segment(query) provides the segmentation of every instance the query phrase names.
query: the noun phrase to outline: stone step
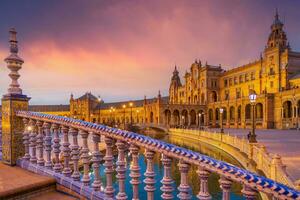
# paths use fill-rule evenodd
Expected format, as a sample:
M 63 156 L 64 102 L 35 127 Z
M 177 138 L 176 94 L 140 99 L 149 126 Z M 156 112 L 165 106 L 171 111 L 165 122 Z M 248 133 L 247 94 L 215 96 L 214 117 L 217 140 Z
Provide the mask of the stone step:
M 0 199 L 35 199 L 33 198 L 40 199 L 39 196 L 44 196 L 45 199 L 58 199 L 56 198 L 47 198 L 53 196 L 55 196 L 61 199 L 76 199 L 62 193 L 56 191 L 56 181 L 54 178 L 40 175 L 28 171 L 16 166 L 13 167 L 0 162 Z

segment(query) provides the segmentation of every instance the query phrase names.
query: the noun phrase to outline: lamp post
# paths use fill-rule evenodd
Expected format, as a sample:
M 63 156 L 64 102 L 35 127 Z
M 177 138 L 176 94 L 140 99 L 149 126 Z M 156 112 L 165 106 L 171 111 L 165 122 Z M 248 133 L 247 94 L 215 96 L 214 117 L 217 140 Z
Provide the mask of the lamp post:
M 200 113 L 198 114 L 199 118 L 199 122 L 198 120 L 199 124 L 199 129 L 201 129 L 201 115 L 203 114 Z
M 133 103 L 131 102 L 129 103 L 130 111 L 130 125 L 132 125 L 132 111 Z
M 224 133 L 223 126 L 223 113 L 224 109 L 222 108 L 220 108 L 220 117 L 221 129 L 221 133 Z
M 100 96 L 98 96 L 98 99 L 97 99 L 99 103 L 99 119 L 98 123 L 101 123 L 101 117 L 100 119 L 101 111 L 101 104 L 102 100 Z
M 125 130 L 126 122 L 125 117 L 126 105 L 125 104 L 122 106 L 124 110 L 124 116 L 123 114 L 124 120 L 124 128 Z
M 252 106 L 252 131 L 248 138 L 250 144 L 251 143 L 257 143 L 255 131 L 255 125 L 256 127 L 255 118 L 255 114 L 256 98 L 257 96 L 254 90 L 250 93 L 249 98 L 250 102 Z

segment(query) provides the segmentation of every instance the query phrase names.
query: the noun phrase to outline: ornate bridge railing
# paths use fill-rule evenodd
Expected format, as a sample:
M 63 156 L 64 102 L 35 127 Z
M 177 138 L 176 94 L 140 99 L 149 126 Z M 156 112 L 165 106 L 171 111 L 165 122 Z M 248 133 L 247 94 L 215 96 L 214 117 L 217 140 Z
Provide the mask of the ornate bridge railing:
M 245 198 L 249 200 L 256 199 L 258 192 L 262 192 L 274 199 L 300 199 L 300 192 L 272 180 L 255 174 L 248 171 L 183 148 L 157 140 L 135 133 L 70 118 L 25 111 L 18 111 L 17 116 L 22 117 L 25 125 L 24 136 L 25 156 L 18 161 L 21 166 L 36 173 L 46 174 L 55 177 L 58 183 L 67 188 L 89 199 L 126 199 L 125 182 L 126 165 L 125 164 L 125 151 L 128 146 L 131 154 L 132 162 L 130 169 L 131 182 L 133 193 L 133 199 L 138 199 L 138 188 L 141 174 L 138 160 L 140 148 L 145 148 L 145 157 L 147 161 L 147 168 L 145 174 L 145 190 L 147 194 L 147 199 L 158 199 L 154 197 L 155 185 L 155 177 L 153 157 L 155 153 L 162 154 L 162 164 L 164 168 L 164 173 L 160 190 L 162 190 L 161 199 L 173 199 L 173 182 L 171 172 L 171 164 L 173 159 L 179 160 L 179 169 L 181 177 L 180 181 L 178 198 L 183 199 L 191 199 L 190 188 L 188 184 L 187 175 L 190 165 L 197 165 L 200 182 L 200 190 L 196 198 L 203 200 L 211 199 L 208 189 L 208 177 L 212 171 L 220 175 L 220 186 L 223 192 L 223 199 L 226 200 L 230 199 L 230 189 L 232 182 L 237 182 L 243 185 L 242 193 Z M 113 162 L 113 148 L 115 140 L 118 152 L 118 159 L 116 163 L 116 176 L 118 183 L 118 189 L 116 193 L 113 184 L 114 165 Z M 106 182 L 105 187 L 101 182 L 99 171 L 100 163 L 104 159 Z M 100 136 L 105 136 L 106 152 L 103 156 L 99 149 Z M 89 134 L 92 134 L 93 148 L 90 155 L 87 138 Z M 90 166 L 91 162 L 94 173 L 93 183 L 91 180 L 90 173 Z M 81 151 L 78 142 L 78 132 L 82 139 L 82 146 Z M 79 163 L 82 163 L 84 169 L 82 175 L 79 170 Z M 63 162 L 60 161 L 59 157 L 62 148 Z M 59 136 L 59 132 L 63 134 L 62 142 Z M 72 144 L 70 144 L 69 135 L 72 135 Z

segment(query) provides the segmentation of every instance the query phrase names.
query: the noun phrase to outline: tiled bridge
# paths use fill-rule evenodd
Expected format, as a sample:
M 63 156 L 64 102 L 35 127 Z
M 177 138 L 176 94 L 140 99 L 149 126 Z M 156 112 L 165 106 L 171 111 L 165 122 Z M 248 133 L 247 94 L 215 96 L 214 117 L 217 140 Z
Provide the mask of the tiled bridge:
M 144 189 L 147 194 L 147 199 L 157 199 L 154 196 L 154 191 L 159 189 L 154 186 L 156 181 L 153 166 L 153 158 L 155 153 L 162 154 L 161 162 L 164 168 L 164 175 L 162 180 L 161 195 L 161 199 L 173 199 L 173 182 L 170 167 L 173 159 L 179 160 L 179 169 L 181 176 L 178 198 L 181 199 L 191 199 L 190 187 L 188 184 L 187 175 L 190 165 L 196 165 L 199 167 L 197 172 L 200 180 L 200 190 L 197 196 L 198 199 L 211 199 L 208 189 L 208 177 L 212 171 L 220 175 L 220 185 L 223 191 L 223 199 L 226 200 L 230 199 L 230 189 L 232 182 L 237 182 L 243 185 L 242 193 L 245 198 L 251 200 L 256 199 L 258 192 L 266 194 L 269 198 L 276 199 L 300 199 L 300 192 L 269 179 L 231 165 L 183 148 L 144 136 L 139 134 L 79 120 L 64 117 L 25 111 L 18 111 L 17 116 L 22 118 L 25 125 L 25 129 L 23 134 L 23 138 L 25 149 L 25 153 L 22 158 L 18 160 L 18 165 L 35 173 L 54 177 L 57 183 L 82 196 L 89 199 L 127 199 L 125 188 L 125 175 L 126 171 L 125 162 L 125 151 L 128 147 L 132 157 L 132 163 L 130 167 L 130 174 L 133 193 L 133 199 L 139 199 L 138 194 L 138 189 L 141 173 L 138 161 L 139 153 L 139 148 L 145 148 L 145 156 L 147 160 L 147 167 L 144 181 L 146 185 Z M 113 145 L 116 144 L 118 151 L 118 156 L 116 172 L 116 177 L 118 181 L 118 192 L 116 193 L 112 183 L 114 171 L 113 156 Z M 100 163 L 104 159 L 106 182 L 105 187 L 101 182 L 99 171 Z M 104 156 L 99 150 L 100 135 L 105 137 L 106 151 Z M 92 134 L 93 142 L 93 149 L 89 150 L 87 138 L 89 134 Z M 90 163 L 92 163 L 92 170 L 94 174 L 93 182 L 91 182 L 90 171 Z M 79 133 L 83 144 L 79 152 L 78 137 Z M 79 163 L 82 163 L 84 169 L 82 175 L 79 169 Z M 63 164 L 59 158 L 62 144 Z M 63 141 L 59 138 L 59 133 L 63 133 Z M 72 135 L 72 144 L 70 144 L 69 135 Z

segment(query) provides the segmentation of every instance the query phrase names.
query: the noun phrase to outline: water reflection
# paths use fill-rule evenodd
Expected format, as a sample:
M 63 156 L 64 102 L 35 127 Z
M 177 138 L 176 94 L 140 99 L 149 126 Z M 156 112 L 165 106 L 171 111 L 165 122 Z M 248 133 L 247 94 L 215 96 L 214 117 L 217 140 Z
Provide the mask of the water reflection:
M 239 163 L 229 156 L 221 152 L 206 145 L 193 140 L 191 141 L 184 139 L 176 137 L 165 137 L 161 138 L 161 136 L 153 135 L 151 137 L 157 137 L 162 140 L 181 146 L 188 148 L 201 153 L 215 158 L 219 160 L 223 160 L 229 163 L 239 166 Z M 162 194 L 159 188 L 163 185 L 159 182 L 163 179 L 163 168 L 162 164 L 160 160 L 162 155 L 156 154 L 154 158 L 154 170 L 156 174 L 155 178 L 156 182 L 155 186 L 156 190 L 154 193 L 156 199 L 161 199 L 160 195 Z M 192 199 L 197 199 L 196 196 L 199 191 L 199 179 L 197 173 L 197 166 L 192 165 L 190 169 L 188 174 L 188 178 L 189 184 L 191 188 Z M 209 191 L 212 196 L 212 200 L 222 200 L 222 192 L 219 185 L 218 181 L 220 177 L 216 174 L 212 173 L 209 178 Z M 147 199 L 147 194 L 144 189 L 145 185 L 142 181 L 146 178 L 144 174 L 146 170 L 146 160 L 144 156 L 143 157 L 145 149 L 140 150 L 139 162 L 138 160 L 141 170 L 141 183 L 139 186 L 139 199 Z M 172 162 L 171 168 L 171 172 L 174 183 L 173 185 L 174 189 L 173 193 L 174 199 L 178 199 L 176 195 L 179 193 L 177 188 L 180 183 L 180 174 L 178 166 L 177 167 L 178 161 L 176 160 Z M 127 162 L 126 166 L 127 168 L 126 173 L 125 190 L 129 200 L 132 198 L 132 187 L 130 183 L 129 171 L 131 158 L 129 152 L 126 152 L 126 160 Z M 241 185 L 239 184 L 233 183 L 231 190 L 231 199 L 237 200 L 244 199 L 240 193 L 241 189 Z M 106 179 L 104 171 L 104 167 L 102 164 L 100 168 L 100 173 L 103 184 L 106 185 Z M 116 177 L 115 179 L 116 171 L 113 175 L 113 185 L 116 190 L 115 195 L 118 191 L 118 183 Z M 117 155 L 114 156 L 115 162 L 117 159 Z M 93 174 L 91 171 L 91 177 L 93 180 Z

